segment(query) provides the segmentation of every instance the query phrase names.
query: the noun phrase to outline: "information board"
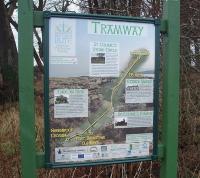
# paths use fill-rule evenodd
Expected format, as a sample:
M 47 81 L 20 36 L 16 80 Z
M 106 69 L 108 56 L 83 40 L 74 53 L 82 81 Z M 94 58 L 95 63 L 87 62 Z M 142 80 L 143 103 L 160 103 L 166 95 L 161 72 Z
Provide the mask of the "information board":
M 149 19 L 140 19 L 91 15 L 46 13 L 45 18 L 44 38 L 45 78 L 45 131 L 46 143 L 45 147 L 46 159 L 46 163 L 51 166 L 56 166 L 85 165 L 137 161 L 142 159 L 151 160 L 157 155 L 157 123 L 158 101 L 158 76 L 159 54 L 159 25 L 158 20 Z

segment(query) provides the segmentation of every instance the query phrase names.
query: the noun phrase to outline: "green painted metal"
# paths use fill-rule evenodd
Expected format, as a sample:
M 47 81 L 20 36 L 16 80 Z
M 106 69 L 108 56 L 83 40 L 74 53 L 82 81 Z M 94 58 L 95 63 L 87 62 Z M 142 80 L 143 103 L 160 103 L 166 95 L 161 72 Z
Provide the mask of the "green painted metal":
M 158 157 L 158 124 L 159 102 L 159 86 L 160 64 L 160 24 L 161 26 L 160 21 L 155 21 L 155 55 L 155 71 L 154 88 L 154 95 L 153 99 L 154 107 L 153 126 L 153 154 L 156 160 Z
M 163 34 L 167 32 L 167 20 L 161 20 L 161 24 L 160 29 L 161 33 L 163 33 Z
M 177 178 L 177 160 L 178 156 L 177 152 L 178 144 L 178 129 L 179 107 L 179 74 L 180 42 L 180 0 L 169 0 L 165 2 L 164 13 L 164 19 L 168 21 L 167 26 L 167 33 L 165 37 L 165 42 L 166 44 L 164 54 L 164 75 L 163 106 L 163 122 L 162 137 L 162 141 L 165 146 L 164 157 L 161 162 L 161 173 L 160 178 Z
M 154 161 L 158 159 L 154 159 L 151 157 L 146 157 L 144 158 L 138 158 L 137 161 L 134 159 L 128 159 L 120 160 L 118 159 L 114 161 L 106 161 L 102 160 L 104 161 L 93 162 L 89 163 L 90 162 L 84 162 L 80 164 L 81 163 L 68 163 L 70 164 L 63 163 L 57 164 L 59 163 L 51 164 L 47 164 L 46 167 L 49 168 L 70 168 L 85 167 L 90 166 L 105 165 L 121 164 L 126 163 L 132 163 L 148 161 Z
M 43 18 L 43 11 L 34 11 L 33 14 L 33 25 L 36 27 L 43 27 L 44 23 Z
M 49 100 L 46 100 L 44 99 L 44 124 L 45 142 L 45 162 L 49 162 L 50 157 L 50 153 L 49 149 L 50 145 L 49 141 L 50 139 L 50 132 L 49 128 L 50 128 L 48 120 L 49 116 L 49 112 L 46 112 L 49 110 L 45 107 L 48 106 L 49 106 Z M 49 65 L 45 65 L 48 64 L 47 61 L 48 59 L 44 56 L 48 56 L 49 54 L 49 48 L 47 48 L 45 44 L 48 44 L 48 41 L 47 41 L 49 34 L 49 22 L 48 20 L 44 20 L 44 27 L 48 27 L 47 28 L 43 28 L 43 41 L 44 61 L 44 73 L 45 73 L 44 77 L 47 76 L 49 76 Z M 45 77 L 44 82 L 44 97 L 45 98 L 49 98 L 49 82 Z
M 164 145 L 162 144 L 158 144 L 158 157 L 160 160 L 164 158 Z
M 19 24 L 19 35 L 18 33 L 19 43 L 18 45 L 19 49 L 19 92 L 20 114 L 20 131 L 21 153 L 22 175 L 23 178 L 36 178 L 36 172 L 35 141 L 35 119 L 34 104 L 33 69 L 33 12 L 32 1 L 28 0 L 19 0 L 19 8 L 18 12 Z
M 36 167 L 39 168 L 44 168 L 45 166 L 45 156 L 44 152 L 38 152 L 36 155 Z

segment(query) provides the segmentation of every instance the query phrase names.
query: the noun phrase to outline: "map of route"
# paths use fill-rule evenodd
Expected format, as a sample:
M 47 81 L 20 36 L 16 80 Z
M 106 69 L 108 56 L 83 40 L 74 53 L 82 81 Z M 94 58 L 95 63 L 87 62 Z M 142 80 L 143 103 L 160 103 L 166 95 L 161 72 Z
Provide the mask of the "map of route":
M 112 114 L 114 109 L 113 104 L 113 99 L 115 95 L 118 91 L 120 87 L 126 78 L 129 72 L 138 64 L 142 63 L 149 55 L 149 51 L 145 49 L 138 49 L 140 50 L 136 50 L 132 52 L 131 53 L 131 60 L 130 60 L 128 65 L 124 71 L 122 72 L 120 76 L 117 80 L 117 81 L 114 85 L 114 86 L 111 90 L 110 102 L 106 109 L 107 110 L 102 111 L 102 113 L 98 113 L 97 117 L 93 119 L 94 121 L 90 123 L 90 125 L 82 131 L 80 132 L 82 133 L 77 133 L 69 137 L 64 141 L 69 141 L 76 137 L 78 137 L 83 135 L 86 133 L 93 127 L 101 120 L 106 117 L 108 117 L 105 115 L 111 115 L 111 112 Z

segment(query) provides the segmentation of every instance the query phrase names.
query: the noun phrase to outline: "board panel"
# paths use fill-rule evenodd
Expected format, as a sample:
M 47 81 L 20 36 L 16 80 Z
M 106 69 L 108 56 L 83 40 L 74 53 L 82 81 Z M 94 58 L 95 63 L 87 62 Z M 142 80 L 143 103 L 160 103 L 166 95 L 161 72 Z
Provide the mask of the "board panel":
M 76 165 L 91 165 L 124 162 L 130 162 L 143 160 L 151 160 L 157 156 L 157 127 L 158 97 L 159 35 L 159 24 L 157 20 L 140 19 L 117 17 L 84 15 L 76 14 L 66 14 L 46 13 L 45 18 L 44 38 L 45 78 L 45 114 L 46 162 L 48 166 L 55 167 L 64 167 Z

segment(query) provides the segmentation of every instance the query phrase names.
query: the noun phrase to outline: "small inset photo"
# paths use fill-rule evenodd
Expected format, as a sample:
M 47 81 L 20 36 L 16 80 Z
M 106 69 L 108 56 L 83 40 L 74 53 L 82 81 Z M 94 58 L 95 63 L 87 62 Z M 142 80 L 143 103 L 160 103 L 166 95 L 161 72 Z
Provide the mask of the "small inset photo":
M 128 121 L 127 117 L 115 117 L 114 120 L 114 127 L 117 128 L 126 128 L 127 126 L 127 119 Z
M 55 96 L 55 104 L 68 104 L 69 102 L 69 96 L 68 95 L 64 96 L 65 95 L 58 95 L 60 96 Z
M 95 55 L 91 57 L 91 64 L 105 64 L 105 53 L 95 53 L 97 54 L 93 54 Z

